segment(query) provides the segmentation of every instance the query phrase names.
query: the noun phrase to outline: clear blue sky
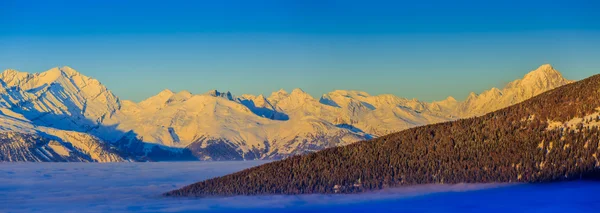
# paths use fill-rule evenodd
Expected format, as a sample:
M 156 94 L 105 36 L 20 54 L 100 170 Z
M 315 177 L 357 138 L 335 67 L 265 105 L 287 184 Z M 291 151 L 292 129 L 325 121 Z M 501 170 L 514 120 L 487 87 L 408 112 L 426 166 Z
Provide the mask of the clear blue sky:
M 578 80 L 600 72 L 600 2 L 592 0 L 546 1 L 494 1 L 445 1 L 384 1 L 278 0 L 268 1 L 226 0 L 204 1 L 48 1 L 2 0 L 0 4 L 0 69 L 12 68 L 29 72 L 39 72 L 58 66 L 68 65 L 87 75 L 98 79 L 122 99 L 142 100 L 166 88 L 176 91 L 185 89 L 195 93 L 203 93 L 211 89 L 229 90 L 236 94 L 268 94 L 280 88 L 288 90 L 299 87 L 318 98 L 321 94 L 336 89 L 362 90 L 374 94 L 391 93 L 399 96 L 429 101 L 444 99 L 449 94 L 463 100 L 470 91 L 480 92 L 494 86 L 499 87 L 544 63 L 551 63 L 568 78 Z

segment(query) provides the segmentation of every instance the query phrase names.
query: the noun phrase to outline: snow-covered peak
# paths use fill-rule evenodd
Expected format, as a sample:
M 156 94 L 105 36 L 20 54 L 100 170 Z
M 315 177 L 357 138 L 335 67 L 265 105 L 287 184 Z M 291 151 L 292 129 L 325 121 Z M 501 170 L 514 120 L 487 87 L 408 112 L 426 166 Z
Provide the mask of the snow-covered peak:
M 294 88 L 296 89 L 293 89 L 291 95 L 295 95 L 306 94 L 306 91 L 305 93 L 302 89 L 298 88 Z
M 8 68 L 10 69 L 6 69 L 1 73 L 0 74 L 0 75 L 4 77 L 5 76 L 14 75 L 16 73 L 20 73 L 22 72 L 14 69 L 12 69 Z
M 2 91 L 3 95 L 0 99 L 1 105 L 11 107 L 11 109 L 29 119 L 37 125 L 49 126 L 64 130 L 85 131 L 95 128 L 105 119 L 110 119 L 120 107 L 119 99 L 97 80 L 83 75 L 69 67 L 55 67 L 44 72 L 31 74 L 14 70 L 8 70 L 2 73 L 0 77 L 7 89 Z
M 156 95 L 146 99 L 140 102 L 137 106 L 144 108 L 155 109 L 160 109 L 167 105 L 169 105 L 183 102 L 188 100 L 194 96 L 191 92 L 185 90 L 175 93 L 168 89 L 164 89 Z M 134 111 L 134 109 L 127 109 L 130 111 Z M 128 106 L 132 106 L 130 103 Z
M 168 89 L 164 89 L 157 94 L 142 101 L 143 102 L 157 98 L 168 98 L 174 95 L 175 93 L 172 91 Z
M 99 92 L 106 91 L 106 88 L 95 79 L 83 75 L 71 68 L 66 66 L 64 67 L 56 67 L 40 73 L 31 74 L 10 69 L 5 71 L 0 75 L 0 79 L 5 82 L 6 86 L 14 86 L 24 90 L 28 90 L 35 89 L 39 91 L 44 87 L 48 87 L 55 83 L 61 85 L 65 89 L 69 89 L 76 93 L 83 89 L 82 88 L 91 86 L 95 88 L 89 88 L 86 90 L 93 90 L 93 92 Z
M 556 70 L 555 70 L 551 64 L 543 64 L 536 69 L 527 74 L 526 76 L 533 75 L 539 75 L 541 74 L 548 75 L 561 74 Z
M 356 91 L 342 90 L 335 90 L 333 91 L 328 93 L 321 96 L 319 102 L 323 104 L 332 106 L 337 107 L 343 107 L 345 108 L 354 103 L 355 104 L 359 104 L 360 100 L 364 99 L 362 95 L 358 95 L 363 92 Z
M 453 96 L 449 96 L 443 101 L 450 102 L 457 102 L 457 101 Z
M 471 102 L 475 100 L 478 96 L 476 93 L 472 92 L 471 91 L 467 97 L 465 102 Z
M 457 105 L 461 103 L 457 101 L 454 97 L 450 96 L 447 97 L 447 98 L 441 101 L 436 101 L 431 103 L 430 106 L 430 110 L 437 112 L 441 112 L 445 114 L 442 116 L 451 117 L 452 117 L 456 108 Z
M 334 91 L 327 93 L 326 96 L 344 96 L 349 98 L 364 97 L 370 97 L 371 95 L 366 92 L 362 91 L 350 90 L 334 90 Z
M 269 107 L 273 108 L 272 107 L 266 98 L 261 94 L 261 95 L 255 97 L 251 100 L 253 101 L 255 106 L 258 107 L 262 107 L 264 108 Z
M 26 72 L 23 72 L 12 69 L 8 69 L 6 70 L 0 74 L 0 78 L 6 85 L 7 86 L 13 86 L 18 85 L 30 78 L 30 74 Z
M 35 74 L 36 76 L 40 78 L 40 81 L 45 82 L 53 82 L 57 80 L 57 79 L 61 77 L 70 78 L 81 75 L 81 74 L 71 67 L 65 66 L 62 67 L 55 67 L 51 69 L 41 73 Z M 84 76 L 86 80 L 89 80 L 90 78 L 86 76 Z
M 328 105 L 350 109 L 351 111 L 355 111 L 357 107 L 360 108 L 370 109 L 371 110 L 382 107 L 385 108 L 394 108 L 399 106 L 414 107 L 419 107 L 416 105 L 421 105 L 422 103 L 416 99 L 410 100 L 403 98 L 401 98 L 391 94 L 382 94 L 374 96 L 362 91 L 350 90 L 336 90 L 322 96 L 320 100 L 321 103 Z
M 0 78 L 4 79 L 9 78 L 13 78 L 19 76 L 26 76 L 30 74 L 26 72 L 22 72 L 14 69 L 6 69 L 0 74 Z
M 186 90 L 183 90 L 179 92 L 174 94 L 168 98 L 167 103 L 177 103 L 185 101 L 191 98 L 193 95 L 192 93 Z
M 510 83 L 507 87 L 552 87 L 556 85 L 562 85 L 573 81 L 568 80 L 563 77 L 561 73 L 556 70 L 549 64 L 546 64 L 541 66 L 536 69 L 529 72 L 521 79 L 516 80 Z
M 545 64 L 526 74 L 522 79 L 518 79 L 507 84 L 507 86 L 502 89 L 495 88 L 482 92 L 480 95 L 470 94 L 464 104 L 463 109 L 462 116 L 465 117 L 480 115 L 515 104 L 554 88 L 573 82 L 564 78 L 561 73 L 556 70 L 549 64 Z
M 502 95 L 502 92 L 497 88 L 493 87 L 492 89 L 486 91 L 479 95 L 483 97 L 493 98 L 497 98 Z
M 55 72 L 66 75 L 68 77 L 77 76 L 75 75 L 80 75 L 80 73 L 74 69 L 68 66 L 65 66 L 61 67 L 56 67 L 51 69 L 45 72 Z
M 561 73 L 556 70 L 549 64 L 545 64 L 532 71 L 527 74 L 521 79 L 516 80 L 511 82 L 503 89 L 503 93 L 507 93 L 516 92 L 527 96 L 531 96 L 536 95 L 542 92 L 573 82 L 564 78 Z
M 277 91 L 272 93 L 268 98 L 269 101 L 273 104 L 275 104 L 281 100 L 289 96 L 288 92 L 283 89 L 281 89 Z
M 569 81 L 564 78 L 561 73 L 556 70 L 549 64 L 545 64 L 532 71 L 524 76 L 520 83 L 524 86 L 552 86 L 569 82 Z
M 268 100 L 273 106 L 285 110 L 298 112 L 302 114 L 302 116 L 314 113 L 314 111 L 318 111 L 323 105 L 321 104 L 309 94 L 300 89 L 294 89 L 291 93 L 286 95 L 280 94 L 276 95 L 272 95 Z M 297 118 L 302 117 L 300 116 L 296 116 Z
M 282 89 L 273 93 L 267 98 L 262 95 L 244 95 L 233 97 L 232 93 L 213 90 L 204 94 L 195 95 L 185 90 L 176 93 L 167 89 L 137 104 L 130 101 L 120 101 L 97 80 L 83 75 L 69 67 L 57 67 L 42 73 L 31 74 L 14 70 L 7 70 L 0 74 L 0 83 L 5 82 L 0 88 L 0 106 L 10 110 L 0 110 L 0 115 L 28 122 L 39 126 L 86 132 L 110 142 L 119 143 L 124 134 L 135 133 L 134 137 L 142 142 L 157 143 L 167 146 L 184 147 L 189 144 L 195 144 L 203 149 L 215 145 L 232 146 L 233 152 L 242 154 L 262 150 L 274 155 L 289 153 L 301 153 L 343 143 L 350 143 L 362 138 L 365 134 L 377 136 L 417 126 L 484 114 L 523 101 L 549 89 L 566 84 L 567 80 L 549 65 L 544 65 L 501 89 L 493 88 L 479 94 L 471 93 L 465 102 L 460 102 L 450 96 L 444 100 L 430 103 L 399 97 L 391 94 L 371 95 L 365 92 L 350 90 L 337 90 L 324 94 L 319 101 L 299 88 L 288 93 Z
M 56 89 L 65 90 L 61 92 L 66 92 L 74 94 L 80 93 L 85 96 L 91 96 L 95 97 L 107 91 L 107 95 L 112 96 L 112 93 L 109 92 L 106 87 L 97 80 L 81 74 L 72 68 L 67 66 L 63 67 L 56 67 L 40 73 L 31 74 L 10 69 L 5 71 L 0 75 L 0 79 L 9 87 L 13 86 L 18 88 L 21 90 L 31 92 L 42 92 L 47 90 L 55 84 L 61 87 Z
M 156 96 L 161 97 L 169 97 L 175 94 L 174 93 L 174 92 L 168 89 L 165 89 L 163 90 L 156 95 L 155 98 Z
M 314 98 L 312 96 L 301 89 L 300 88 L 296 88 L 291 92 L 287 98 L 290 99 L 301 101 L 304 100 L 314 100 Z
M 186 90 L 183 90 L 175 94 L 176 95 L 178 96 L 189 97 L 193 95 L 192 93 Z
M 278 95 L 286 95 L 289 93 L 282 88 L 277 91 L 272 93 L 273 96 L 273 94 Z
M 162 105 L 166 104 L 169 99 L 170 98 L 175 94 L 174 92 L 168 89 L 164 89 L 156 95 L 148 98 L 140 102 L 139 101 L 139 106 L 144 107 L 158 108 L 162 107 Z

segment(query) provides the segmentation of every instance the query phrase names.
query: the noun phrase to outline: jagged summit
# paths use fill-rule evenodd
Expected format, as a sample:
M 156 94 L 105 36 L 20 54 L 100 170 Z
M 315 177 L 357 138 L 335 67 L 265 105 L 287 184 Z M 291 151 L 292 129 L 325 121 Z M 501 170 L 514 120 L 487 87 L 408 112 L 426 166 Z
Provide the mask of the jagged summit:
M 215 89 L 210 91 L 204 94 L 215 97 L 220 97 L 225 98 L 229 100 L 233 100 L 233 96 L 230 91 L 225 92 L 221 92 Z
M 600 102 L 600 74 L 575 83 L 566 85 L 532 98 L 524 102 L 481 116 L 413 128 L 345 146 L 323 150 L 309 155 L 296 156 L 215 178 L 204 180 L 167 193 L 166 196 L 193 196 L 197 197 L 312 194 L 325 194 L 371 192 L 382 189 L 401 186 L 429 184 L 488 183 L 536 183 L 575 180 L 600 180 L 600 145 L 599 123 L 590 120 L 598 118 Z M 558 123 L 559 128 L 548 128 L 554 123 Z
M 101 139 L 140 151 L 136 141 L 170 147 L 184 148 L 190 146 L 199 159 L 267 159 L 280 158 L 353 142 L 362 139 L 380 136 L 417 126 L 453 120 L 478 115 L 509 106 L 532 97 L 537 94 L 571 82 L 560 78 L 555 78 L 554 69 L 549 66 L 543 66 L 534 72 L 502 89 L 494 88 L 477 95 L 473 92 L 466 101 L 458 101 L 449 96 L 446 100 L 428 103 L 414 99 L 407 99 L 390 94 L 372 95 L 358 90 L 337 90 L 324 94 L 317 100 L 301 89 L 293 89 L 290 93 L 282 89 L 271 93 L 270 97 L 250 95 L 233 96 L 230 92 L 213 90 L 203 94 L 194 94 L 185 90 L 177 92 L 166 89 L 138 103 L 119 99 L 97 80 L 86 76 L 69 67 L 56 67 L 44 72 L 31 74 L 14 70 L 7 70 L 0 74 L 0 108 L 11 109 L 17 119 L 28 120 L 38 126 L 48 126 L 70 131 L 85 132 Z M 533 81 L 529 84 L 527 79 L 559 79 L 555 81 Z M 223 153 L 236 157 L 222 157 Z
M 148 98 L 140 102 L 139 103 L 138 105 L 142 107 L 153 108 L 158 109 L 169 102 L 169 98 L 170 100 L 175 94 L 174 92 L 169 89 L 164 89 L 156 95 Z
M 366 92 L 362 91 L 354 90 L 335 90 L 326 94 L 325 95 L 329 96 L 336 95 L 350 97 L 367 97 L 372 96 Z
M 574 82 L 564 78 L 561 73 L 556 70 L 549 64 L 545 64 L 541 66 L 525 75 L 521 81 L 515 81 L 514 83 L 519 85 L 508 85 L 511 86 L 534 86 L 538 88 L 547 87 L 551 87 L 555 85 L 569 83 Z
M 9 69 L 5 69 L 1 74 L 16 73 L 21 71 L 19 71 L 14 69 L 8 68 Z
M 118 98 L 97 80 L 83 75 L 69 67 L 56 67 L 43 72 L 31 74 L 14 70 L 7 70 L 0 75 L 0 79 L 3 83 L 0 98 L 0 107 L 9 108 L 16 113 L 31 121 L 36 125 L 71 131 L 84 132 L 99 128 L 100 123 L 106 119 L 110 119 L 121 108 Z
M 60 82 L 60 84 L 65 84 L 77 87 L 82 88 L 88 85 L 95 85 L 98 87 L 91 90 L 106 91 L 105 87 L 97 80 L 81 74 L 71 67 L 64 66 L 62 67 L 55 67 L 43 72 L 37 73 L 32 73 L 22 72 L 12 69 L 8 69 L 3 72 L 0 77 L 6 84 L 8 86 L 16 86 L 26 90 L 35 88 L 39 88 L 44 85 L 49 86 L 50 84 Z M 79 88 L 72 88 L 77 89 Z
M 306 93 L 305 91 L 300 88 L 296 88 L 294 89 L 293 89 L 291 94 L 302 94 Z
M 277 91 L 272 93 L 276 94 L 274 93 L 279 94 L 287 94 L 288 92 L 282 88 L 280 89 Z
M 544 78 L 560 80 L 564 79 L 561 73 L 559 72 L 555 69 L 549 64 L 543 64 L 545 65 L 541 65 L 541 66 L 525 75 L 523 79 L 530 79 L 534 78 L 537 79 Z
M 467 95 L 467 100 L 474 99 L 478 96 L 477 95 L 475 92 L 470 92 L 468 96 Z
M 63 66 L 61 67 L 54 67 L 50 69 L 40 73 L 33 73 L 36 74 L 40 74 L 46 72 L 62 72 L 67 74 L 70 76 L 80 74 L 80 73 L 71 67 L 67 66 Z M 14 69 L 12 69 L 8 68 L 10 69 L 5 69 L 1 75 L 6 75 L 25 74 L 29 74 L 31 73 L 25 72 L 24 72 Z
M 169 97 L 169 98 L 167 101 L 167 103 L 180 103 L 185 101 L 193 97 L 193 94 L 190 92 L 186 90 L 183 90 L 176 93 Z
M 453 102 L 457 102 L 457 101 L 453 96 L 449 96 L 444 100 L 446 101 Z
M 502 89 L 495 88 L 485 91 L 478 95 L 472 92 L 468 96 L 466 101 L 456 114 L 462 117 L 468 117 L 480 115 L 493 111 L 521 102 L 551 89 L 574 82 L 564 78 L 561 73 L 556 70 L 549 64 L 545 64 L 526 74 L 522 79 L 518 79 L 509 83 Z
M 30 77 L 30 74 L 26 72 L 22 72 L 14 69 L 7 69 L 1 73 L 0 77 L 4 83 L 8 86 L 13 86 L 20 83 Z
M 540 73 L 538 72 L 545 73 L 560 73 L 556 70 L 555 70 L 551 64 L 545 64 L 541 65 L 536 69 L 529 73 Z
M 279 97 L 279 98 L 288 96 L 289 94 L 286 90 L 282 89 L 279 89 L 279 90 L 272 92 L 270 96 L 267 98 L 274 98 Z
M 57 73 L 64 74 L 68 77 L 77 76 L 75 75 L 80 75 L 80 73 L 74 69 L 68 66 L 65 66 L 61 67 L 56 67 L 51 69 L 45 72 L 49 72 L 51 73 L 55 72 Z M 41 73 L 39 74 L 44 74 L 42 73 Z
M 10 76 L 28 74 L 27 72 L 23 72 L 13 69 L 5 69 L 0 75 L 1 77 L 2 75 L 2 78 Z
M 300 103 L 304 103 L 306 99 L 307 100 L 312 100 L 314 99 L 311 95 L 307 93 L 303 90 L 299 88 L 295 88 L 297 89 L 293 89 L 292 92 L 285 98 Z
M 186 100 L 192 97 L 193 95 L 192 93 L 186 90 L 183 90 L 176 93 L 169 89 L 164 89 L 156 95 L 148 98 L 140 102 L 139 104 L 143 106 L 146 105 L 154 105 L 158 104 L 159 105 L 169 103 L 177 102 L 181 102 Z

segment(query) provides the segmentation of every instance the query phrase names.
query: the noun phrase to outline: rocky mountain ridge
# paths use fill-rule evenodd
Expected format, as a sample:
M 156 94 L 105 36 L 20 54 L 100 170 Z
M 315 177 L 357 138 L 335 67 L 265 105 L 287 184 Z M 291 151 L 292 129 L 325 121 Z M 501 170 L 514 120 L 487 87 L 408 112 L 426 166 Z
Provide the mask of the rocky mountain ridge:
M 512 82 L 502 89 L 493 88 L 478 95 L 473 93 L 463 102 L 450 97 L 445 100 L 431 103 L 389 95 L 372 95 L 359 91 L 336 90 L 326 94 L 317 99 L 298 88 L 288 93 L 282 89 L 272 93 L 269 97 L 250 95 L 235 96 L 229 92 L 211 91 L 204 94 L 193 94 L 187 91 L 174 92 L 167 89 L 152 97 L 138 103 L 120 99 L 97 80 L 86 76 L 69 67 L 54 68 L 42 73 L 31 74 L 9 69 L 0 74 L 0 107 L 10 113 L 3 115 L 33 125 L 32 129 L 51 128 L 60 131 L 77 132 L 96 139 L 118 151 L 123 159 L 148 160 L 178 160 L 185 159 L 216 160 L 275 159 L 312 152 L 330 147 L 344 145 L 418 126 L 480 115 L 518 103 L 543 92 L 573 82 L 563 78 L 561 74 L 549 65 L 543 65 L 518 80 Z

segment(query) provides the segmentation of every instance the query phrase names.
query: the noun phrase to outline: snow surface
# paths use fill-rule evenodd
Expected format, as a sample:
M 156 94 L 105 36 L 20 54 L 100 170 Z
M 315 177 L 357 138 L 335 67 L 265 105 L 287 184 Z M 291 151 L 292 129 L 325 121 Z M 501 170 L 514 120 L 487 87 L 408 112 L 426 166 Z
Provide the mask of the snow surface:
M 394 189 L 358 195 L 321 195 L 236 197 L 203 199 L 162 197 L 161 193 L 201 180 L 230 173 L 267 162 L 268 161 L 237 161 L 235 162 L 181 162 L 92 164 L 88 163 L 0 163 L 0 212 L 243 212 L 443 212 L 593 212 L 600 207 L 600 197 L 594 195 L 600 190 L 600 182 L 576 182 L 532 185 L 480 184 L 430 185 Z
M 600 107 L 596 108 L 596 112 L 587 115 L 583 117 L 576 117 L 571 119 L 571 120 L 564 122 L 555 121 L 549 120 L 548 122 L 549 124 L 547 129 L 551 130 L 560 129 L 571 129 L 577 131 L 578 124 L 582 126 L 581 127 L 589 128 L 594 127 L 599 127 L 600 125 L 600 121 L 596 121 L 596 119 L 600 118 Z
M 20 126 L 0 120 L 0 129 L 17 129 L 21 126 L 31 126 L 21 131 L 42 130 L 40 127 L 79 132 L 79 138 L 97 138 L 102 142 L 110 143 L 126 152 L 138 152 L 138 143 L 131 143 L 134 139 L 140 142 L 164 146 L 180 150 L 187 147 L 206 149 L 207 155 L 199 158 L 208 160 L 221 153 L 210 153 L 210 147 L 218 143 L 221 150 L 227 149 L 249 159 L 272 159 L 310 152 L 334 146 L 340 146 L 422 125 L 448 121 L 483 114 L 518 103 L 543 92 L 573 82 L 566 79 L 550 65 L 543 65 L 519 79 L 509 83 L 502 89 L 493 88 L 478 95 L 473 93 L 464 101 L 458 101 L 451 97 L 438 102 L 425 102 L 414 99 L 408 99 L 388 94 L 372 95 L 362 91 L 336 90 L 323 95 L 317 99 L 300 89 L 295 89 L 289 93 L 283 90 L 275 91 L 268 97 L 261 95 L 234 95 L 229 92 L 210 91 L 204 94 L 193 94 L 187 91 L 174 92 L 167 89 L 139 103 L 120 99 L 97 80 L 86 76 L 69 67 L 57 67 L 41 73 L 32 74 L 9 69 L 0 74 L 0 115 L 20 121 Z M 116 158 L 102 157 L 103 161 L 112 161 Z M 70 142 L 76 144 L 81 141 Z

